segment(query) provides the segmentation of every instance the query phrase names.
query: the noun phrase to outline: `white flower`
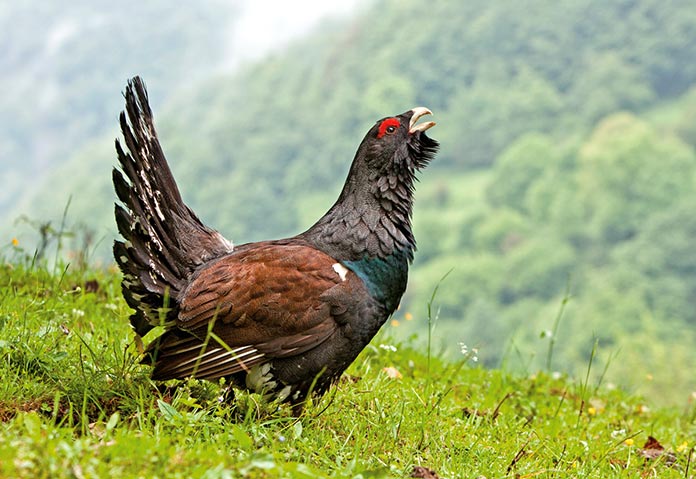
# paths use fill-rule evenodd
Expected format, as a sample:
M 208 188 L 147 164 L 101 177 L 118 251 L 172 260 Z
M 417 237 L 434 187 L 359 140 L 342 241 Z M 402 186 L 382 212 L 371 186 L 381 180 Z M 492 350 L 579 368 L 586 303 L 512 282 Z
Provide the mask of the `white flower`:
M 469 350 L 468 346 L 464 343 L 463 342 L 459 342 L 460 350 L 461 354 L 467 357 L 467 359 L 471 359 L 474 363 L 478 361 L 478 352 L 479 352 L 478 348 L 471 348 L 471 350 Z
M 72 309 L 72 314 L 75 316 L 79 317 L 83 317 L 85 314 L 86 313 L 82 310 L 78 309 Z
M 396 352 L 397 350 L 396 346 L 384 344 L 380 344 L 379 347 L 382 349 L 387 350 L 392 352 Z

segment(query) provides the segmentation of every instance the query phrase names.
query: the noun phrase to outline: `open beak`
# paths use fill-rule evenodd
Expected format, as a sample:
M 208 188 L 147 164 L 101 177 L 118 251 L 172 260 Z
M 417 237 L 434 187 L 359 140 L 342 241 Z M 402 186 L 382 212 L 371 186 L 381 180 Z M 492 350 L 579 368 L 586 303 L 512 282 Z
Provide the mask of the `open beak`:
M 411 110 L 413 114 L 410 120 L 409 127 L 409 134 L 413 134 L 419 131 L 424 132 L 430 128 L 436 125 L 436 123 L 432 121 L 425 122 L 418 124 L 416 124 L 418 120 L 422 117 L 426 115 L 432 115 L 432 112 L 428 109 L 424 107 L 416 107 Z

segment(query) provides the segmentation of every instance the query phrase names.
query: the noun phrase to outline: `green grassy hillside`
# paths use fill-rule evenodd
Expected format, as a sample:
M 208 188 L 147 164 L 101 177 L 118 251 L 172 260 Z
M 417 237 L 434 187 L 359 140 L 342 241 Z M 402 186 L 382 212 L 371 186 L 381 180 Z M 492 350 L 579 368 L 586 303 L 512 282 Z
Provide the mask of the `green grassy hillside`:
M 594 381 L 537 371 L 524 375 L 480 368 L 476 350 L 462 346 L 460 356 L 447 360 L 419 345 L 395 340 L 389 327 L 378 336 L 327 395 L 307 406 L 301 418 L 291 417 L 289 409 L 266 403 L 256 395 L 238 394 L 236 403 L 220 402 L 221 385 L 196 381 L 172 382 L 158 386 L 147 379 L 147 368 L 138 365 L 138 345 L 133 343 L 127 320 L 129 312 L 119 293 L 118 276 L 111 271 L 57 267 L 50 273 L 44 268 L 3 262 L 0 266 L 0 478 L 161 477 L 248 478 L 405 477 L 430 469 L 442 477 L 650 477 L 673 478 L 694 477 L 694 446 L 696 442 L 696 407 L 693 402 L 674 409 L 659 409 L 639 397 Z M 646 445 L 653 436 L 664 449 Z M 603 366 L 588 362 L 587 371 Z
M 667 403 L 682 404 L 696 388 L 696 310 L 692 304 L 696 293 L 696 150 L 696 10 L 688 0 L 665 3 L 657 0 L 526 2 L 384 0 L 369 2 L 351 17 L 326 26 L 232 75 L 207 75 L 173 92 L 160 69 L 131 72 L 146 74 L 162 142 L 187 203 L 209 224 L 237 243 L 296 234 L 312 224 L 334 201 L 359 141 L 375 120 L 421 104 L 433 109 L 438 126 L 430 131 L 443 147 L 417 187 L 414 220 L 419 249 L 394 333 L 401 339 L 423 333 L 422 308 L 440 277 L 452 270 L 440 289 L 441 346 L 456 355 L 458 341 L 479 347 L 481 365 L 498 367 L 506 362 L 518 365 L 520 372 L 542 368 L 577 374 L 584 370 L 596 341 L 601 361 L 616 358 L 606 380 Z M 107 97 L 113 106 L 111 129 L 70 144 L 70 154 L 60 155 L 42 181 L 2 190 L 19 192 L 15 216 L 25 212 L 35 225 L 9 225 L 0 241 L 6 246 L 15 235 L 28 251 L 43 223 L 52 219 L 54 230 L 70 196 L 69 225 L 77 234 L 70 249 L 94 251 L 106 262 L 115 230 L 110 169 L 115 162 L 113 144 L 123 78 L 110 95 L 102 81 L 84 95 L 102 111 Z M 177 11 L 162 28 L 184 21 L 183 40 L 208 26 L 209 35 L 193 46 L 166 78 L 178 78 L 200 62 L 214 62 L 220 50 L 208 47 L 209 56 L 195 54 L 220 34 L 209 17 L 217 4 L 207 1 L 206 16 L 189 25 L 187 10 Z M 101 56 L 79 56 L 67 50 L 55 60 L 73 61 L 70 72 L 93 71 L 104 64 Z M 53 112 L 81 133 L 82 110 L 67 103 Z M 78 83 L 64 82 L 57 87 L 61 98 L 82 98 Z M 564 313 L 557 329 L 553 322 L 566 297 Z M 557 349 L 549 365 L 546 352 L 551 340 Z M 165 58 L 179 58 L 174 40 Z M 121 74 L 108 69 L 109 86 Z M 138 54 L 157 56 L 143 47 Z

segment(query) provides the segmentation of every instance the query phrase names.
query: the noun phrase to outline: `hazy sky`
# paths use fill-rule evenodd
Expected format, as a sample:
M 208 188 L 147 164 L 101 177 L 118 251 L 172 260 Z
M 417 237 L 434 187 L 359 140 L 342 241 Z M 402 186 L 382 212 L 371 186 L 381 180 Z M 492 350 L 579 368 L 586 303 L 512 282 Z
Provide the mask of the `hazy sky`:
M 240 61 L 257 58 L 284 44 L 289 40 L 308 31 L 326 17 L 339 16 L 351 11 L 368 0 L 343 0 L 339 2 L 329 2 L 325 0 L 294 0 L 290 1 L 270 0 L 246 1 L 241 3 L 240 12 L 232 29 L 230 35 L 226 67 L 235 66 Z

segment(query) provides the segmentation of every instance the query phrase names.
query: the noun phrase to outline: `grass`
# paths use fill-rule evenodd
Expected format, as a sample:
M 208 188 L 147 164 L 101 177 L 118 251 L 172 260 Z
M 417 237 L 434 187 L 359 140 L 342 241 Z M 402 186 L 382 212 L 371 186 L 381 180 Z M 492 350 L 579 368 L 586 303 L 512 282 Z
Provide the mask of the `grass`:
M 696 441 L 696 405 L 680 409 L 652 409 L 640 398 L 571 378 L 540 373 L 525 377 L 477 367 L 463 355 L 459 361 L 448 361 L 410 344 L 397 344 L 384 333 L 363 352 L 334 389 L 308 406 L 301 417 L 293 418 L 288 407 L 265 403 L 258 396 L 239 393 L 234 405 L 219 401 L 224 389 L 218 384 L 190 381 L 155 384 L 148 379 L 148 369 L 138 364 L 138 345 L 133 342 L 127 319 L 130 310 L 123 304 L 116 272 L 56 267 L 53 273 L 37 267 L 0 264 L 0 476 L 17 478 L 166 477 L 234 478 L 409 477 L 417 466 L 433 470 L 442 478 L 484 478 L 645 477 L 676 478 L 695 477 L 694 448 Z M 642 447 L 652 435 L 665 449 Z

